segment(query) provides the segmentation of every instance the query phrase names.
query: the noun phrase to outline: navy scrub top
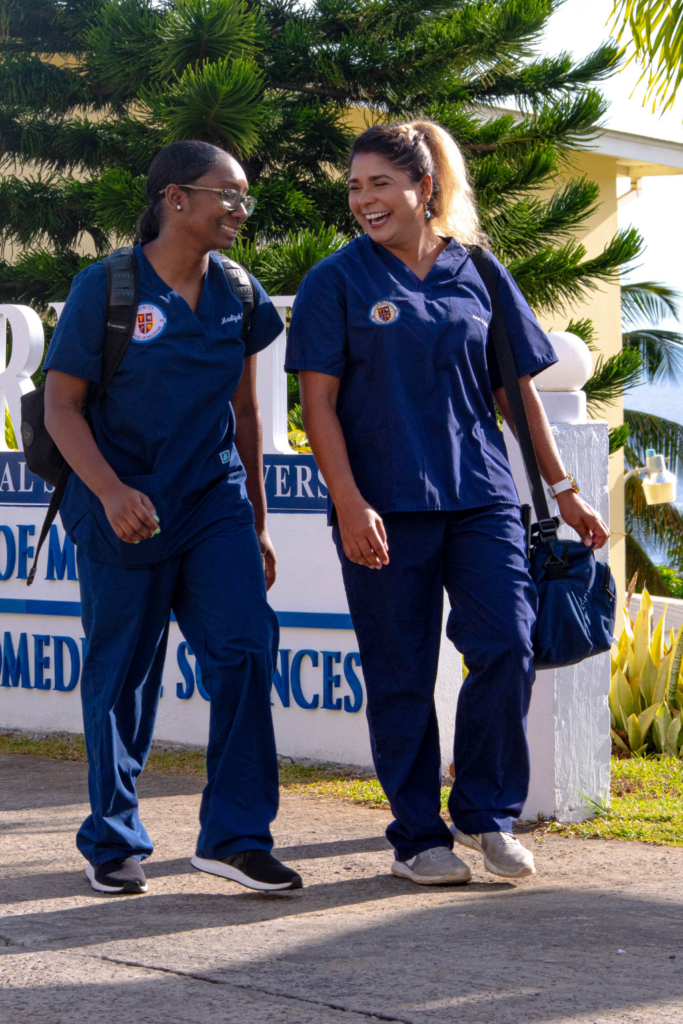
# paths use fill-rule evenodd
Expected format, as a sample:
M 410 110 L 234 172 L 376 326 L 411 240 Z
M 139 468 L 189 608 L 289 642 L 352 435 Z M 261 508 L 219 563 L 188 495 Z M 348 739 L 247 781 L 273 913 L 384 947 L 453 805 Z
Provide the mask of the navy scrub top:
M 469 509 L 500 503 L 519 504 L 502 435 L 497 424 L 492 391 L 503 385 L 494 355 L 486 351 L 492 304 L 466 249 L 455 240 L 450 240 L 423 281 L 386 248 L 364 235 L 316 265 L 305 278 L 294 303 L 287 345 L 286 369 L 316 371 L 341 378 L 337 408 L 354 477 L 362 496 L 379 512 Z M 491 256 L 519 377 L 536 374 L 557 361 L 555 352 L 509 272 Z
M 134 248 L 140 273 L 137 323 L 132 340 L 105 396 L 90 405 L 91 425 L 99 450 L 123 482 L 147 495 L 156 507 L 162 533 L 134 545 L 118 540 L 99 500 L 75 474 L 71 475 L 60 513 L 67 532 L 91 559 L 126 568 L 156 563 L 190 546 L 210 523 L 229 517 L 253 519 L 253 512 L 246 495 L 246 475 L 234 445 L 235 419 L 230 400 L 242 375 L 244 358 L 266 348 L 283 330 L 282 320 L 261 286 L 256 281 L 253 324 L 247 347 L 241 338 L 242 303 L 232 292 L 217 254 L 211 254 L 197 313 L 157 275 L 140 244 Z M 100 379 L 106 305 L 105 271 L 99 261 L 76 275 L 45 360 L 45 367 L 97 383 Z

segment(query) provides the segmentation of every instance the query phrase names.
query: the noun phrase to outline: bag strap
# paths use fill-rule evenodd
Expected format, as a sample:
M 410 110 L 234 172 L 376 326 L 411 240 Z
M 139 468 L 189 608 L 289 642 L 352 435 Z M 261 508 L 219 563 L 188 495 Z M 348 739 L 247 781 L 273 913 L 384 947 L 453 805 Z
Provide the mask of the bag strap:
M 42 526 L 33 561 L 27 580 L 27 586 L 31 586 L 34 580 L 37 568 L 39 554 L 45 540 L 56 517 L 64 495 L 68 481 L 72 471 L 70 466 L 64 462 L 54 489 L 46 515 Z
M 556 539 L 558 524 L 557 518 L 551 516 L 533 442 L 519 382 L 519 378 L 500 300 L 496 278 L 492 265 L 484 250 L 477 246 L 471 246 L 468 250 L 473 263 L 487 289 L 492 307 L 492 317 L 489 327 L 489 335 L 499 366 L 504 388 L 512 416 L 530 487 L 532 500 L 537 518 L 537 529 L 543 541 L 550 541 Z
M 128 347 L 135 328 L 139 296 L 139 270 L 133 247 L 125 246 L 113 252 L 103 259 L 106 284 L 106 302 L 105 333 L 103 343 L 101 379 L 99 385 L 92 384 L 88 391 L 86 406 L 94 399 L 102 397 L 110 385 Z M 36 573 L 40 551 L 59 510 L 72 469 L 65 461 L 53 492 L 38 541 L 31 569 L 27 581 L 27 587 L 32 584 Z
M 110 385 L 128 347 L 135 329 L 139 296 L 139 269 L 133 246 L 125 246 L 111 253 L 103 259 L 107 290 L 106 323 L 102 354 L 101 382 L 92 389 L 91 399 L 102 397 Z
M 218 253 L 220 259 L 229 284 L 236 298 L 241 301 L 243 308 L 243 319 L 241 335 L 242 339 L 246 344 L 251 334 L 256 303 L 255 298 L 255 289 L 254 280 L 245 268 L 239 263 L 220 253 Z

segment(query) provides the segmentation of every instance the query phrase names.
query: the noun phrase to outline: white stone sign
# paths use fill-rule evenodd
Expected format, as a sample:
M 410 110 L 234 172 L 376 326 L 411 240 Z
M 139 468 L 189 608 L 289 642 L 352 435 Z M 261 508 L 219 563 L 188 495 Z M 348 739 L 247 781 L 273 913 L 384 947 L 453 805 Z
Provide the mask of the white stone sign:
M 292 453 L 287 440 L 287 386 L 283 371 L 286 311 L 293 297 L 274 298 L 283 320 L 283 335 L 259 357 L 258 390 L 264 425 L 264 470 L 269 512 L 269 528 L 278 556 L 278 578 L 268 597 L 280 620 L 279 659 L 271 691 L 278 751 L 282 754 L 360 765 L 371 764 L 363 673 L 343 587 L 339 563 L 325 519 L 327 489 L 312 456 Z M 82 732 L 79 684 L 85 647 L 74 548 L 57 523 L 43 549 L 35 582 L 29 590 L 26 581 L 51 489 L 28 472 L 22 452 L 0 451 L 0 727 Z M 553 816 L 575 819 L 587 814 L 580 792 L 596 799 L 606 797 L 609 778 L 609 666 L 601 657 L 573 669 L 539 673 L 528 726 L 532 758 L 532 786 L 524 817 Z M 155 738 L 205 746 L 208 737 L 209 705 L 194 658 L 175 621 L 172 621 Z M 42 327 L 36 314 L 26 307 L 0 306 L 0 328 L 8 318 L 12 326 L 13 350 L 8 368 L 0 371 L 0 387 L 9 407 L 19 445 L 19 397 L 32 387 L 30 375 L 37 368 L 43 347 Z M 582 480 L 584 492 L 608 519 L 606 423 L 555 427 L 569 469 Z M 435 698 L 441 733 L 443 770 L 451 764 L 456 701 L 461 683 L 461 660 L 444 633 Z M 508 438 L 515 478 L 524 501 L 526 484 L 515 442 Z M 552 412 L 552 393 L 544 393 L 544 405 Z

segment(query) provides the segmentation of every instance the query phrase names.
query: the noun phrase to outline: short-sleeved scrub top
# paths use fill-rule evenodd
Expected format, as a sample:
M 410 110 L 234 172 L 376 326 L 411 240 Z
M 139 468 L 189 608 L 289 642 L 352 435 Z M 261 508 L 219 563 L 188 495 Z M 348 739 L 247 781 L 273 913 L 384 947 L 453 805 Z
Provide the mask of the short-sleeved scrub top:
M 106 395 L 90 404 L 89 416 L 97 446 L 122 482 L 145 493 L 155 505 L 162 533 L 135 545 L 119 541 L 107 519 L 101 502 L 74 473 L 70 478 L 60 513 L 67 532 L 92 560 L 125 567 L 153 564 L 190 547 L 210 524 L 229 517 L 254 518 L 245 487 L 246 475 L 234 445 L 235 419 L 230 401 L 243 373 L 244 359 L 269 345 L 283 330 L 282 320 L 258 281 L 255 285 L 255 309 L 249 341 L 241 340 L 243 304 L 232 292 L 218 255 L 211 254 L 197 312 L 158 276 L 139 244 L 134 249 L 139 268 L 139 302 L 135 332 Z M 45 367 L 96 383 L 100 381 L 106 306 L 105 272 L 102 263 L 92 264 L 76 276 L 48 351 Z
M 306 276 L 297 294 L 291 318 L 286 357 L 287 371 L 315 371 L 341 378 L 337 408 L 355 481 L 363 497 L 380 513 L 400 511 L 459 510 L 501 503 L 519 504 L 494 406 L 493 391 L 503 385 L 488 339 L 488 327 L 492 312 L 488 293 L 464 246 L 450 239 L 423 282 L 394 254 L 365 235 L 318 263 Z M 491 255 L 519 377 L 536 374 L 557 361 L 554 350 L 508 271 Z

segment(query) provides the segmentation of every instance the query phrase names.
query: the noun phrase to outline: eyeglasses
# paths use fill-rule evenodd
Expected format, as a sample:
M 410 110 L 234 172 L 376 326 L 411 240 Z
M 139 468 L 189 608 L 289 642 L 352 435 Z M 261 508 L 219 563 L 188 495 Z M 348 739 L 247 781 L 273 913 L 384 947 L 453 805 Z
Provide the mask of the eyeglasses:
M 221 199 L 221 204 L 226 211 L 235 212 L 241 204 L 248 218 L 253 213 L 257 202 L 256 198 L 249 196 L 244 196 L 236 190 L 232 189 L 223 189 L 205 186 L 187 185 L 179 185 L 178 187 L 185 189 L 211 191 L 219 194 Z M 166 189 L 161 189 L 160 194 L 165 193 Z

